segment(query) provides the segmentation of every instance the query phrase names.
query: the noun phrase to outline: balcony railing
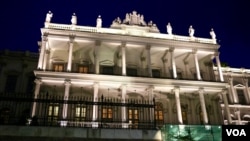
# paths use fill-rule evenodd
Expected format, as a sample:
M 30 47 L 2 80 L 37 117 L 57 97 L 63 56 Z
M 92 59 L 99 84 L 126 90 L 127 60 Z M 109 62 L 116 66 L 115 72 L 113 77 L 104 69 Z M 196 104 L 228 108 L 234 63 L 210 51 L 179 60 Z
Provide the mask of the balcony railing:
M 129 32 L 129 31 L 125 29 L 121 29 L 103 28 L 99 28 L 87 26 L 71 25 L 64 24 L 50 23 L 46 23 L 46 28 L 50 29 L 69 30 L 73 30 L 83 32 L 94 32 L 110 34 L 123 35 L 134 35 L 133 32 Z M 195 37 L 191 38 L 187 36 L 174 35 L 170 35 L 166 34 L 158 33 L 143 32 L 142 34 L 136 34 L 137 36 L 153 38 L 164 39 L 170 39 L 180 41 L 192 42 L 205 43 L 212 44 L 216 44 L 216 40 L 205 38 L 199 38 Z
M 213 79 L 215 80 L 210 79 L 206 79 L 198 80 L 197 78 L 193 78 L 187 77 L 189 78 L 183 77 L 179 78 L 167 77 L 161 76 L 153 77 L 155 76 L 151 77 L 145 75 L 141 75 L 137 74 L 138 75 L 125 75 L 128 77 L 140 77 L 149 78 L 164 79 L 168 79 L 183 80 L 198 81 L 216 82 L 222 82 L 218 80 L 217 81 L 214 77 Z M 64 70 L 62 71 L 58 71 L 46 69 L 47 70 L 37 69 L 37 71 L 41 71 L 54 72 L 62 72 L 71 73 L 86 74 L 95 74 L 94 72 L 82 73 L 72 70 L 74 71 L 68 71 Z M 124 75 L 116 73 L 109 74 L 101 73 L 98 75 L 107 75 L 120 76 L 124 76 Z
M 101 96 L 94 101 L 93 97 L 76 96 L 72 96 L 67 98 L 69 100 L 65 100 L 66 98 L 62 96 L 56 96 L 52 94 L 40 94 L 37 99 L 32 98 L 32 95 L 3 93 L 0 96 L 0 125 L 16 125 L 39 126 L 55 126 L 72 127 L 95 128 L 124 128 L 147 129 L 156 129 L 156 126 L 159 126 L 159 122 L 155 121 L 150 114 L 154 111 L 155 105 L 154 101 L 127 99 L 123 102 L 121 99 L 109 98 Z M 130 110 L 136 110 L 138 111 L 137 115 L 129 115 L 127 112 Z M 32 109 L 34 102 L 36 105 L 35 112 L 35 116 L 31 117 Z M 65 105 L 67 105 L 67 115 L 65 118 L 63 115 Z M 125 109 L 126 115 L 126 120 L 122 119 L 122 111 Z M 96 107 L 97 116 L 93 118 L 93 112 Z

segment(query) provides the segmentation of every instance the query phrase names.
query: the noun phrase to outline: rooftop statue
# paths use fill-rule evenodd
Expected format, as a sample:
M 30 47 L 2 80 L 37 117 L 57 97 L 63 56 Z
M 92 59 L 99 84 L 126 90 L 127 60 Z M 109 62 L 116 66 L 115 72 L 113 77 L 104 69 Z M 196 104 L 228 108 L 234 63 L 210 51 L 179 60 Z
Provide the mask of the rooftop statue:
M 145 21 L 144 22 L 144 17 L 145 16 L 141 15 L 140 20 L 140 24 L 144 26 L 146 26 L 147 25 Z
M 52 15 L 53 17 L 53 12 L 52 14 L 50 10 L 46 15 L 46 17 L 45 22 L 50 23 L 51 21 Z
M 99 15 L 96 21 L 96 26 L 97 28 L 101 28 L 102 26 L 102 20 L 100 15 Z
M 148 26 L 150 27 L 153 26 L 153 21 L 152 20 L 148 22 Z
M 121 24 L 121 20 L 118 16 L 115 20 L 113 20 L 112 24 Z
M 137 18 L 141 16 L 138 14 L 138 16 L 136 11 L 132 11 L 134 12 L 130 13 L 130 23 L 128 24 L 133 25 L 138 25 L 139 24 L 138 19 L 140 18 Z
M 71 20 L 72 25 L 76 25 L 77 23 L 77 18 L 75 13 L 73 13 Z
M 193 27 L 191 26 L 193 25 L 190 25 L 189 30 L 189 35 L 190 37 L 194 37 L 194 33 L 195 31 Z
M 144 16 L 139 14 L 138 15 L 136 11 L 131 12 L 133 13 L 126 13 L 125 19 L 123 21 L 124 24 L 135 25 L 141 25 L 146 26 L 146 22 L 144 20 Z
M 167 33 L 170 35 L 172 35 L 172 27 L 170 23 L 168 23 L 167 26 Z
M 135 11 L 131 12 L 133 13 L 126 13 L 125 18 L 125 19 L 121 21 L 122 20 L 118 17 L 112 21 L 111 27 L 114 28 L 120 29 L 123 28 L 123 29 L 128 28 L 123 24 L 130 25 L 145 26 L 145 28 L 142 28 L 134 26 L 134 28 L 135 28 L 149 32 L 159 32 L 159 30 L 156 25 L 157 24 L 155 24 L 151 21 L 147 24 L 148 23 L 144 21 L 144 15 L 140 14 L 139 14 Z M 127 27 L 131 28 L 130 26 Z
M 124 24 L 129 24 L 130 22 L 130 16 L 127 12 L 125 18 L 123 21 Z
M 213 27 L 210 32 L 211 37 L 212 39 L 216 39 L 216 35 L 213 29 Z

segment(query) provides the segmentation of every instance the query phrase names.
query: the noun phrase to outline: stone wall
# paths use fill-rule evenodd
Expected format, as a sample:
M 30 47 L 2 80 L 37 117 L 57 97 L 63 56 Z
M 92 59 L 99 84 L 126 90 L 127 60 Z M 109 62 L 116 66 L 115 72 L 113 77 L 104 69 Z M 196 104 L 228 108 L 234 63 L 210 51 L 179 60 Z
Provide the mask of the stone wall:
M 161 137 L 161 131 L 159 130 L 147 130 L 125 129 L 103 129 L 97 128 L 99 129 L 85 128 L 73 128 L 67 127 L 69 128 L 57 127 L 45 127 L 25 126 L 0 126 L 0 141 L 25 141 L 29 140 L 36 141 L 78 141 L 85 139 L 89 141 L 101 141 L 105 140 L 106 141 L 113 140 L 111 141 L 132 140 L 156 141 L 158 141 L 162 140 Z

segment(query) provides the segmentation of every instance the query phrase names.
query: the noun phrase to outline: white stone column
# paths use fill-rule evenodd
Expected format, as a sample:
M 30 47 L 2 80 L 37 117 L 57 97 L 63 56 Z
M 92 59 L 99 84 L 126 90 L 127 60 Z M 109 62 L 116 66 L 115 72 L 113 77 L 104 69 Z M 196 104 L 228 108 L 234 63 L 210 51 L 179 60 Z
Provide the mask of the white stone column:
M 168 75 L 168 68 L 167 67 L 168 59 L 167 54 L 168 56 L 168 51 L 167 49 L 161 58 L 163 65 L 163 77 L 167 77 Z
M 185 76 L 187 79 L 192 78 L 192 74 L 191 76 L 190 71 L 189 62 L 188 61 L 184 61 L 185 69 Z
M 49 56 L 49 62 L 48 66 L 49 64 L 48 69 L 51 70 L 52 70 L 52 61 L 51 57 L 52 59 L 53 50 L 50 49 Z
M 93 102 L 98 102 L 98 97 L 99 83 L 95 82 L 93 86 L 94 90 L 93 97 Z M 98 117 L 98 107 L 99 106 L 95 105 L 93 107 L 93 119 L 91 120 L 96 121 Z
M 179 93 L 180 91 L 179 87 L 175 87 L 177 88 L 174 88 L 175 98 L 176 104 L 177 116 L 179 124 L 183 124 L 182 114 L 181 110 L 180 95 Z
M 201 77 L 199 65 L 197 54 L 197 50 L 193 50 L 193 53 L 195 65 L 197 78 L 199 80 L 201 80 Z
M 224 82 L 224 78 L 222 72 L 221 65 L 219 57 L 219 52 L 217 52 L 216 54 L 215 52 L 215 57 L 217 65 L 218 74 L 221 82 Z
M 233 83 L 233 77 L 229 76 L 231 77 L 228 78 L 229 82 L 231 94 L 232 99 L 233 97 L 232 101 L 233 100 L 232 102 L 234 103 L 238 103 L 239 101 L 238 102 L 238 97 L 235 90 Z M 230 96 L 229 95 L 229 97 L 230 97 Z
M 225 89 L 222 93 L 223 100 L 224 104 L 224 111 L 226 112 L 226 116 L 228 121 L 228 124 L 232 124 L 231 114 L 230 111 L 227 98 L 227 93 Z
M 101 42 L 100 41 L 96 41 L 95 43 L 94 52 L 94 58 L 95 70 L 95 74 L 99 74 L 99 70 L 100 72 L 99 67 L 99 49 L 101 45 Z
M 243 82 L 245 86 L 245 96 L 247 104 L 249 104 L 250 102 L 250 94 L 248 82 L 248 78 L 243 78 Z
M 240 109 L 236 109 L 235 113 L 237 116 L 238 121 L 238 125 L 239 125 L 243 124 L 241 122 Z
M 38 95 L 39 95 L 40 89 L 40 85 L 41 87 L 42 81 L 39 79 L 35 79 L 34 83 L 35 82 L 36 83 L 34 95 L 34 100 L 35 100 L 36 100 Z M 36 102 L 34 101 L 33 104 L 32 108 L 32 112 L 31 117 L 34 117 L 36 112 Z
M 177 73 L 175 61 L 174 54 L 174 48 L 172 48 L 168 51 L 170 51 L 171 62 L 172 72 L 173 70 L 172 74 L 173 72 L 173 78 L 176 79 L 177 77 Z
M 149 100 L 151 104 L 153 104 L 154 92 L 154 86 L 150 86 L 148 89 Z M 154 112 L 154 108 L 150 108 L 150 121 L 153 122 L 154 120 L 154 116 L 155 116 Z
M 69 45 L 69 49 L 68 60 L 67 67 L 67 71 L 71 72 L 72 66 L 72 56 L 74 41 L 74 36 L 70 36 L 69 39 L 70 37 Z
M 43 65 L 42 69 L 45 70 L 46 70 L 47 61 L 48 59 L 48 54 L 51 52 L 49 50 L 45 50 L 44 60 L 43 61 Z
M 125 76 L 126 76 L 126 44 L 124 43 L 123 42 L 121 46 L 122 60 L 122 75 Z
M 166 59 L 162 59 L 163 64 L 164 76 L 165 77 L 167 77 L 168 72 L 166 71 L 168 71 L 167 64 L 168 60 Z
M 68 80 L 69 81 L 65 81 L 64 85 L 65 84 L 64 101 L 68 101 L 70 89 L 71 82 Z M 63 119 L 66 119 L 67 117 L 68 104 L 63 104 L 63 116 L 62 114 Z
M 121 108 L 122 112 L 121 115 L 122 113 L 121 117 L 122 115 L 122 123 L 123 121 L 122 127 L 124 128 L 128 128 L 128 125 L 125 123 L 127 119 L 127 115 L 126 112 L 127 114 L 126 110 L 126 106 L 122 106 Z M 126 85 L 123 84 L 121 87 L 122 93 L 121 92 L 121 97 L 122 103 L 126 104 L 124 103 L 126 103 L 125 99 L 126 101 L 126 96 L 127 92 L 126 89 Z
M 198 91 L 200 100 L 201 108 L 203 114 L 203 118 L 204 124 L 208 124 L 208 118 L 207 113 L 206 106 L 204 98 L 204 91 L 205 90 L 201 89 Z
M 147 56 L 147 63 L 148 75 L 149 77 L 153 77 L 152 74 L 151 61 L 151 56 L 150 52 L 151 46 L 149 45 L 146 46 Z
M 40 47 L 40 52 L 39 56 L 38 65 L 37 69 L 42 69 L 43 67 L 44 56 L 45 52 L 48 39 L 47 35 L 43 35 L 42 38 L 41 46 L 39 41 L 38 43 Z

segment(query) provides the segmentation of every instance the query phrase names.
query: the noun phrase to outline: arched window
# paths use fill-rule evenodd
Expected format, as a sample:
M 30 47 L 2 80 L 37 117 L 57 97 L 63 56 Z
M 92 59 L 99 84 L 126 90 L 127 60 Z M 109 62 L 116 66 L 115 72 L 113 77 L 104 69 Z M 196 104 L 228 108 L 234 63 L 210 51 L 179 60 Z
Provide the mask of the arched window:
M 162 125 L 164 122 L 164 118 L 163 107 L 162 103 L 158 102 L 157 102 L 155 106 L 155 120 L 157 125 Z

